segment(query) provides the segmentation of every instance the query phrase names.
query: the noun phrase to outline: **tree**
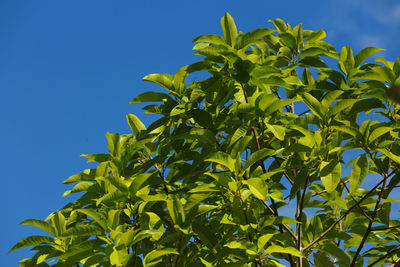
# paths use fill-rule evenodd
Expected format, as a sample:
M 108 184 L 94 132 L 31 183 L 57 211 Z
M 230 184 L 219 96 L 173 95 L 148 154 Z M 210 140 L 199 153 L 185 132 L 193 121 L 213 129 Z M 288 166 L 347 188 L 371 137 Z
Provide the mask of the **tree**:
M 181 68 L 174 74 L 149 74 L 143 80 L 160 85 L 168 92 L 145 92 L 135 97 L 130 103 L 153 102 L 143 108 L 148 113 L 161 115 L 147 128 L 134 114 L 127 114 L 127 120 L 134 134 L 106 134 L 109 153 L 85 155 L 89 162 L 98 162 L 97 167 L 69 177 L 64 184 L 77 184 L 63 195 L 82 193 L 78 198 L 44 220 L 30 219 L 23 221 L 22 225 L 33 225 L 46 231 L 48 235 L 27 237 L 18 242 L 10 251 L 33 245 L 34 257 L 20 261 L 22 266 L 286 266 L 379 266 L 400 263 L 400 224 L 391 208 L 392 202 L 399 202 L 392 196 L 400 181 L 399 107 L 396 103 L 399 94 L 400 76 L 400 56 L 394 63 L 379 56 L 372 64 L 363 62 L 382 48 L 367 47 L 354 55 L 350 46 L 344 46 L 339 54 L 325 39 L 324 30 L 303 30 L 301 23 L 294 28 L 280 19 L 271 20 L 276 29 L 260 28 L 246 33 L 238 32 L 231 16 L 227 12 L 221 19 L 223 35 L 203 35 L 194 39 L 196 54 L 204 57 L 198 62 Z M 206 70 L 208 78 L 186 84 L 186 75 Z M 338 69 L 330 68 L 337 62 Z

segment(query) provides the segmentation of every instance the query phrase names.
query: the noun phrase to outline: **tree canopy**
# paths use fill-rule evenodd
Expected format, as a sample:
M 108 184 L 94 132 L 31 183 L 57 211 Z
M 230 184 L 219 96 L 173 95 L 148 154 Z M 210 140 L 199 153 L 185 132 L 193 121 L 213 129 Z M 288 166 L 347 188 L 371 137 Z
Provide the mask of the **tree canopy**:
M 66 179 L 64 184 L 76 184 L 62 196 L 78 193 L 76 199 L 44 220 L 28 219 L 20 224 L 34 225 L 48 234 L 28 236 L 17 243 L 10 251 L 32 246 L 33 256 L 20 262 L 21 266 L 295 266 L 381 266 L 400 262 L 400 219 L 396 210 L 390 210 L 400 198 L 395 195 L 400 179 L 399 107 L 400 89 L 400 56 L 393 62 L 380 57 L 371 62 L 365 62 L 369 57 L 383 49 L 369 46 L 354 55 L 350 46 L 344 46 L 339 52 L 325 40 L 326 34 L 323 30 L 304 30 L 301 24 L 293 27 L 280 19 L 272 20 L 273 28 L 259 28 L 246 33 L 238 32 L 233 18 L 227 12 L 221 20 L 223 35 L 201 35 L 193 40 L 196 55 L 203 56 L 200 61 L 180 68 L 175 74 L 150 74 L 143 79 L 161 86 L 165 92 L 145 92 L 135 96 L 130 103 L 151 103 L 143 107 L 145 113 L 159 115 L 147 128 L 134 113 L 126 115 L 132 134 L 107 133 L 108 153 L 83 155 L 90 162 L 98 162 L 97 168 L 85 170 Z M 193 78 L 199 71 L 204 78 L 198 81 Z

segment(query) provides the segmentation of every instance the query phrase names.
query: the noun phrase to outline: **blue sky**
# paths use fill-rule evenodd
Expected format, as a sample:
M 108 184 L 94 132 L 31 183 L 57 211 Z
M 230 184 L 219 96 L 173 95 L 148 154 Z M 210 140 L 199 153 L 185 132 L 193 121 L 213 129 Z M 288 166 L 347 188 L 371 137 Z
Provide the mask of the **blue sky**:
M 3 183 L 1 219 L 0 266 L 10 267 L 18 266 L 17 261 L 31 255 L 28 249 L 16 251 L 8 255 L 7 251 L 19 240 L 28 235 L 42 233 L 33 227 L 17 225 L 24 219 L 33 218 L 44 219 L 51 212 L 60 208 L 73 199 L 60 197 L 69 187 L 61 183 L 64 179 L 89 167 L 80 154 L 101 153 L 107 150 L 105 132 L 129 133 L 129 128 L 124 116 L 129 112 L 137 115 L 148 125 L 151 121 L 151 117 L 144 115 L 139 106 L 125 105 L 136 95 L 145 91 L 159 89 L 141 81 L 144 76 L 151 73 L 175 73 L 179 67 L 195 62 L 199 57 L 193 55 L 191 40 L 202 34 L 221 34 L 220 19 L 227 10 L 234 18 L 239 30 L 246 32 L 255 28 L 270 27 L 269 19 L 280 18 L 293 25 L 303 22 L 303 28 L 316 30 L 322 28 L 328 33 L 327 40 L 339 50 L 344 45 L 351 45 L 356 52 L 367 46 L 377 46 L 387 50 L 379 54 L 393 61 L 400 53 L 400 1 L 353 0 L 253 1 L 216 0 L 190 1 L 118 1 L 84 0 L 55 1 L 45 0 L 39 1 L 1 0 L 0 5 L 0 134 L 2 177 Z

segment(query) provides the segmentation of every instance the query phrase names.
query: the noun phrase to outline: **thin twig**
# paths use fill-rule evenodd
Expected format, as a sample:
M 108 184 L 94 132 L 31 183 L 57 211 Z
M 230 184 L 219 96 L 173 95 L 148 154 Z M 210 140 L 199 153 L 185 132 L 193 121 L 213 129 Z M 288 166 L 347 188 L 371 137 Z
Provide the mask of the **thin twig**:
M 379 262 L 384 259 L 387 258 L 393 254 L 397 251 L 400 250 L 400 246 L 398 246 L 396 247 L 391 250 L 386 254 L 382 256 L 376 260 L 372 263 L 367 266 L 367 267 L 371 267 Z M 399 257 L 398 261 L 400 259 Z M 392 266 L 394 266 L 393 264 Z
M 384 181 L 385 180 L 381 180 L 378 184 L 373 187 L 373 188 L 351 207 L 336 221 L 325 231 L 319 236 L 306 246 L 303 248 L 301 252 L 305 251 L 306 250 L 311 247 L 318 242 L 325 236 L 342 220 L 359 204 L 372 194 Z

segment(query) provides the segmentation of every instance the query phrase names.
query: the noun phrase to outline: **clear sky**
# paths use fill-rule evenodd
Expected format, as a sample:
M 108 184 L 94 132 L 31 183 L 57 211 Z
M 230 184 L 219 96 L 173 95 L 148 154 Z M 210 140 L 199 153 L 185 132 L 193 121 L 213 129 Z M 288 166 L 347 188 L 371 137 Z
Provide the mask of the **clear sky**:
M 89 167 L 79 155 L 106 152 L 105 132 L 130 133 L 125 118 L 126 113 L 135 113 L 148 125 L 152 118 L 141 111 L 139 106 L 126 105 L 135 95 L 148 90 L 159 90 L 141 80 L 144 76 L 151 73 L 175 73 L 179 67 L 195 62 L 201 58 L 193 55 L 191 40 L 202 34 L 221 34 L 220 19 L 227 10 L 234 18 L 239 30 L 246 32 L 255 28 L 270 27 L 269 19 L 280 18 L 294 26 L 302 22 L 305 29 L 323 29 L 328 33 L 327 41 L 331 42 L 339 52 L 343 45 L 351 45 L 356 52 L 367 46 L 377 46 L 387 50 L 379 54 L 393 61 L 400 53 L 400 2 L 387 0 L 338 0 L 268 1 L 264 0 L 240 1 L 231 0 L 175 1 L 78 0 L 0 0 L 0 123 L 0 164 L 2 172 L 1 217 L 0 266 L 9 267 L 18 266 L 18 260 L 31 256 L 29 249 L 19 250 L 8 255 L 8 250 L 23 237 L 34 234 L 42 234 L 41 230 L 28 226 L 18 226 L 19 222 L 29 218 L 44 219 L 51 212 L 61 208 L 73 198 L 61 198 L 62 193 L 71 187 L 61 184 L 64 179 Z

